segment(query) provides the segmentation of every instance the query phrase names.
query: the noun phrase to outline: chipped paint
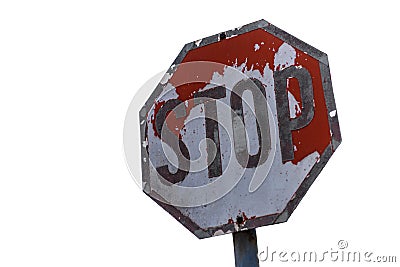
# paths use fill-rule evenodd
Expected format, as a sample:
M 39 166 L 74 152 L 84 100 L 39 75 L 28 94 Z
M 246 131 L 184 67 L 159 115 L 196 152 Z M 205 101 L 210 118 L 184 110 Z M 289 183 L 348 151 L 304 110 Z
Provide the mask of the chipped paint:
M 300 114 L 301 116 L 301 110 L 300 103 L 290 91 L 288 91 L 289 109 L 290 114 L 290 118 L 293 118 L 291 119 L 298 117 Z
M 294 65 L 296 56 L 296 52 L 294 48 L 288 44 L 287 43 L 283 43 L 275 54 L 274 61 L 275 70 L 281 70 Z
M 256 51 L 260 49 L 260 45 L 259 44 L 255 44 L 254 47 L 254 51 Z
M 195 41 L 195 45 L 198 46 L 199 46 L 202 40 L 203 39 L 198 39 L 200 40 Z

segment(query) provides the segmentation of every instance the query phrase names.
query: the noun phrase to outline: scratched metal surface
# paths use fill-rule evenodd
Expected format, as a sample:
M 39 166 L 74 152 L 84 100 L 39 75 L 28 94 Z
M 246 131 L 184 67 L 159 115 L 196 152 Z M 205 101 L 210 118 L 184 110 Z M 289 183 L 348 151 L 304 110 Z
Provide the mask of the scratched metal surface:
M 160 83 L 146 102 L 140 113 L 141 124 L 143 189 L 146 193 L 199 238 L 204 238 L 287 221 L 291 214 L 341 142 L 341 137 L 330 75 L 327 55 L 265 21 L 261 20 L 241 27 L 186 44 L 167 72 L 165 81 Z M 235 105 L 231 91 L 227 89 L 224 95 L 218 96 L 218 103 L 214 107 L 217 111 L 219 121 L 228 127 L 220 127 L 216 134 L 220 145 L 221 161 L 218 168 L 204 169 L 200 171 L 190 171 L 174 178 L 173 183 L 190 187 L 206 185 L 222 172 L 226 175 L 234 176 L 241 172 L 242 177 L 233 189 L 221 198 L 207 204 L 194 207 L 182 207 L 169 205 L 167 201 L 160 201 L 153 189 L 149 178 L 158 176 L 155 167 L 169 164 L 163 152 L 163 142 L 158 134 L 155 118 L 165 102 L 172 99 L 179 99 L 183 102 L 188 101 L 201 92 L 212 87 L 201 83 L 182 89 L 174 88 L 174 77 L 178 77 L 183 70 L 179 68 L 180 64 L 197 61 L 210 61 L 228 66 L 221 70 L 217 67 L 210 75 L 204 74 L 209 84 L 221 84 L 232 88 L 246 76 L 259 82 L 264 89 L 269 108 L 264 120 L 269 125 L 267 131 L 271 138 L 268 149 L 275 153 L 269 153 L 261 165 L 254 168 L 246 168 L 232 155 L 237 149 L 232 141 L 234 122 L 222 111 L 223 107 Z M 186 110 L 185 121 L 176 129 L 180 139 L 187 148 L 186 154 L 193 159 L 202 159 L 202 155 L 213 148 L 200 142 L 212 134 L 206 129 L 214 129 L 210 123 L 205 127 L 204 110 L 206 104 L 193 106 Z M 247 147 L 250 155 L 256 153 L 259 147 L 256 123 L 246 123 L 247 140 L 235 136 L 238 145 Z M 249 192 L 249 186 L 256 172 L 265 177 L 254 192 Z M 243 115 L 246 122 L 254 120 L 251 115 Z M 171 198 L 188 198 L 192 197 L 179 195 Z M 172 166 L 169 170 L 176 171 Z M 196 72 L 196 68 L 189 70 Z

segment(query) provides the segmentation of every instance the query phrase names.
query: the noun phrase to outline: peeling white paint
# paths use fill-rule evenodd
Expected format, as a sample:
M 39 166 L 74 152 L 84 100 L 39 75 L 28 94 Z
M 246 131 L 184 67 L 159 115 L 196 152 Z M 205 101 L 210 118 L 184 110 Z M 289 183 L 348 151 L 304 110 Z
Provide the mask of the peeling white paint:
M 260 45 L 256 43 L 254 46 L 254 51 L 256 51 L 260 49 Z
M 289 91 L 288 92 L 289 108 L 290 114 L 290 118 L 295 118 L 299 116 L 301 114 L 301 110 L 299 101 L 297 101 L 293 94 Z
M 330 115 L 330 117 L 335 117 L 337 112 L 338 111 L 334 110 L 329 113 Z
M 296 56 L 296 52 L 294 48 L 288 44 L 287 43 L 283 43 L 275 54 L 274 61 L 275 70 L 281 70 L 290 66 L 294 65 Z
M 158 102 L 162 101 L 166 101 L 170 99 L 176 99 L 178 96 L 177 92 L 176 94 L 176 89 L 171 83 L 167 83 L 164 87 L 162 92 L 159 97 L 158 97 L 156 101 Z

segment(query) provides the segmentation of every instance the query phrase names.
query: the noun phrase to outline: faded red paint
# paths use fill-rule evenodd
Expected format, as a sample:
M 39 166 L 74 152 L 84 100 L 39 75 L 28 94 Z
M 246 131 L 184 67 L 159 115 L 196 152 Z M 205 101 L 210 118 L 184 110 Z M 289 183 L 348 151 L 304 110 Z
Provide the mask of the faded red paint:
M 267 64 L 269 69 L 275 70 L 274 61 L 275 54 L 283 43 L 283 41 L 276 37 L 261 29 L 258 29 L 241 35 L 202 47 L 194 49 L 189 51 L 181 63 L 200 61 L 208 61 L 215 62 L 230 66 L 246 62 L 247 69 L 253 68 L 263 74 L 264 68 Z M 292 162 L 296 164 L 308 155 L 316 151 L 321 154 L 330 142 L 330 135 L 329 126 L 318 60 L 296 49 L 297 54 L 295 65 L 305 67 L 311 74 L 314 91 L 315 112 L 314 117 L 310 124 L 303 128 L 293 132 L 293 142 L 297 149 L 294 153 L 295 157 Z M 223 69 L 199 68 L 189 65 L 180 65 L 169 82 L 176 87 L 176 91 L 180 100 L 186 101 L 192 98 L 194 93 L 203 88 L 207 83 L 203 81 L 210 81 L 214 72 L 218 72 L 222 74 Z M 167 123 L 168 127 L 180 137 L 179 131 L 183 128 L 186 117 L 178 119 L 174 116 L 169 116 Z M 300 100 L 300 91 L 298 87 L 298 83 L 293 79 L 289 79 L 289 84 L 288 89 L 294 95 L 296 99 Z M 193 107 L 193 102 L 189 101 L 186 110 L 186 116 Z M 201 81 L 184 84 L 180 84 L 181 81 Z M 255 52 L 254 45 L 259 44 L 259 49 Z M 162 104 L 156 103 L 156 112 Z M 296 113 L 300 114 L 301 110 Z

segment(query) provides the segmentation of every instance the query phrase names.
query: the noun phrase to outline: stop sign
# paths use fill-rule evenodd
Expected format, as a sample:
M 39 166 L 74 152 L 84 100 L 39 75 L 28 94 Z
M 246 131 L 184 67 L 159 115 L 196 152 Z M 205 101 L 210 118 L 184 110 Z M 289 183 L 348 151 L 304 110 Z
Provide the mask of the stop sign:
M 330 75 L 327 55 L 265 21 L 261 20 L 241 27 L 189 43 L 184 47 L 140 111 L 140 124 L 142 148 L 142 178 L 143 190 L 147 194 L 200 239 L 287 221 L 289 217 L 340 143 L 341 139 Z

